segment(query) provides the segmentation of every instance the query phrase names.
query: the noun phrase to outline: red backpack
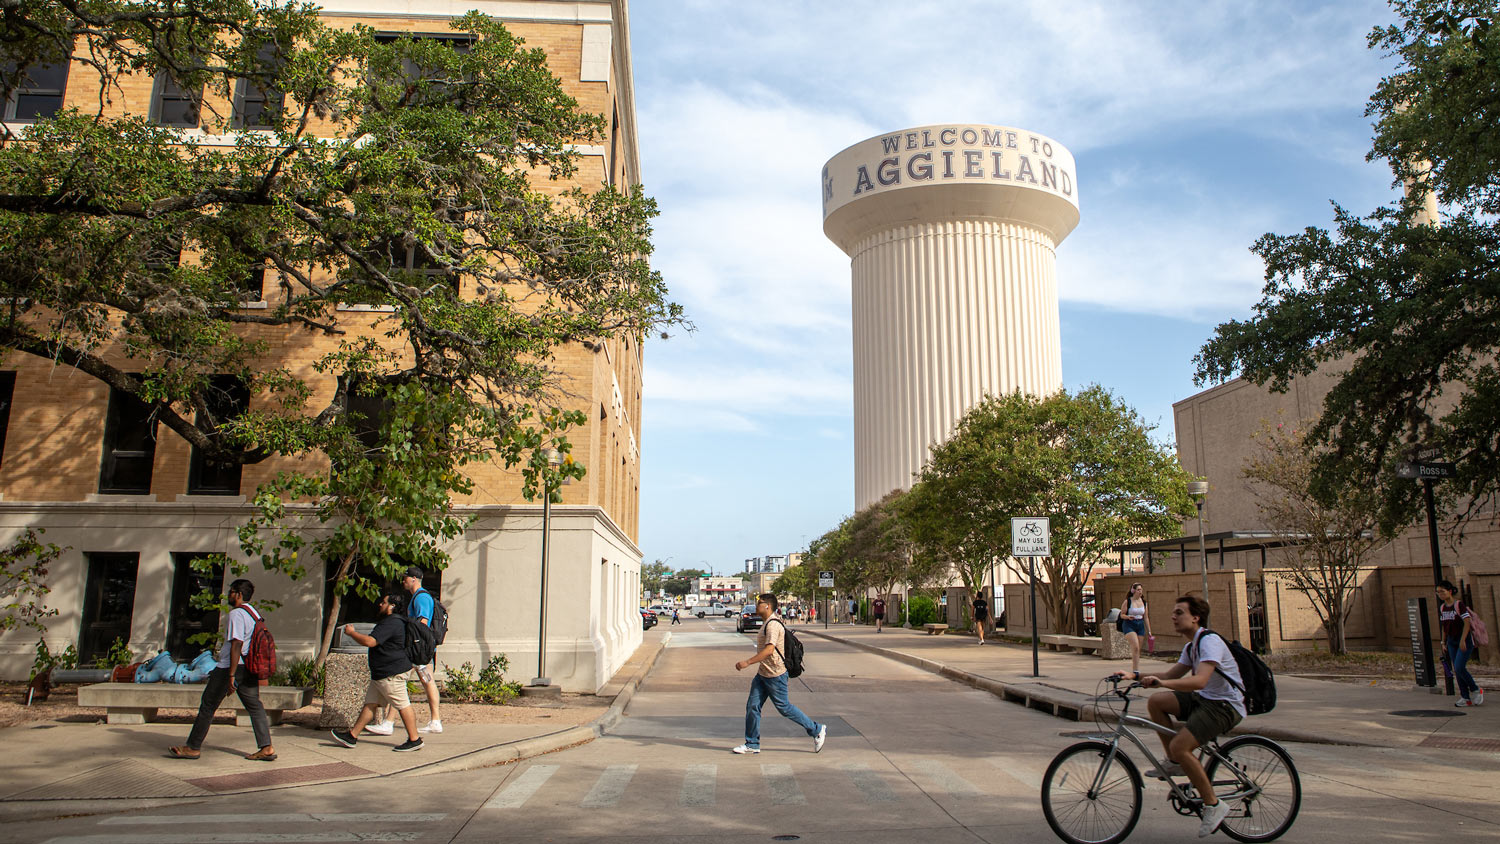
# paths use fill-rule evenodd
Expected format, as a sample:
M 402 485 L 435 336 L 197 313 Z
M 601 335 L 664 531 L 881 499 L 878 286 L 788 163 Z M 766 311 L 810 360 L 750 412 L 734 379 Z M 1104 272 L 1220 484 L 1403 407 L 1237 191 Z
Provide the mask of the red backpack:
M 245 668 L 253 675 L 263 681 L 269 680 L 276 670 L 276 647 L 274 638 L 267 627 L 262 617 L 246 603 L 242 608 L 250 612 L 255 623 L 243 661 Z

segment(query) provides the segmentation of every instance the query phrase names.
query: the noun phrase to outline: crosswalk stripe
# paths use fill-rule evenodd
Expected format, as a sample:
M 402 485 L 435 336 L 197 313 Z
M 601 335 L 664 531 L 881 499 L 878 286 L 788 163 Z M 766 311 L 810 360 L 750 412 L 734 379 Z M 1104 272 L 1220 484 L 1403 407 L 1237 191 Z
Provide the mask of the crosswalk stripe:
M 580 805 L 585 808 L 599 808 L 615 806 L 620 800 L 638 768 L 636 764 L 611 765 L 602 772 L 592 788 Z
M 242 824 L 268 824 L 313 822 L 327 823 L 425 823 L 441 821 L 447 816 L 442 813 L 410 814 L 350 813 L 294 813 L 290 814 L 204 814 L 140 816 L 114 816 L 100 820 L 98 825 L 154 825 L 191 824 L 206 828 L 219 825 Z
M 762 773 L 770 793 L 772 803 L 778 805 L 806 804 L 806 799 L 799 787 L 790 765 L 778 764 L 761 764 Z
M 980 791 L 971 783 L 941 763 L 933 760 L 919 760 L 912 766 L 934 780 L 939 787 L 948 792 L 951 797 L 958 798 L 972 798 L 980 796 Z
M 867 803 L 878 802 L 890 802 L 895 800 L 896 796 L 883 777 L 871 769 L 866 763 L 845 763 L 841 767 L 853 781 Z
M 484 808 L 495 809 L 518 808 L 526 803 L 536 792 L 556 771 L 558 766 L 554 765 L 533 765 L 521 774 L 503 790 L 496 794 L 485 804 Z
M 116 833 L 93 835 L 59 837 L 46 840 L 41 844 L 337 844 L 341 842 L 385 841 L 417 841 L 422 835 L 421 831 L 403 832 L 379 831 L 336 831 L 305 833 L 197 832 L 174 834 L 120 834 Z
M 685 806 L 713 806 L 716 801 L 716 786 L 717 764 L 698 764 L 688 766 L 684 773 L 683 782 L 679 797 L 679 804 Z
M 993 757 L 985 760 L 1018 782 L 1030 788 L 1038 790 L 1041 788 L 1042 775 L 1031 768 L 1020 764 L 1013 759 L 1005 757 Z

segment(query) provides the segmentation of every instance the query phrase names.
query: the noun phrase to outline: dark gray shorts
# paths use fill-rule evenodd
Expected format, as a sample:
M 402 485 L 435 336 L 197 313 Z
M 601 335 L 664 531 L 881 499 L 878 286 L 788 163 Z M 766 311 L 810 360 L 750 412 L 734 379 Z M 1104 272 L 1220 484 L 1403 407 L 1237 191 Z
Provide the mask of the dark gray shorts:
M 1216 738 L 1229 732 L 1242 718 L 1232 705 L 1224 701 L 1206 699 L 1196 692 L 1173 691 L 1179 707 L 1178 720 L 1183 721 L 1200 746 L 1205 745 Z

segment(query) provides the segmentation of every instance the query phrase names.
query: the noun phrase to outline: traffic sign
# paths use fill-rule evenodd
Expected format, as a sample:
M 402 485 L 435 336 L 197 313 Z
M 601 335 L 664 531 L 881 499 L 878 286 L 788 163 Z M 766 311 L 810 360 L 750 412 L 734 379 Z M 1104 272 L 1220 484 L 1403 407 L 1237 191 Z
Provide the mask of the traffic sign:
M 1456 464 L 1451 462 L 1412 462 L 1404 461 L 1398 463 L 1396 467 L 1397 477 L 1403 479 L 1418 479 L 1431 480 L 1452 478 L 1456 477 Z
M 1046 517 L 1012 517 L 1011 522 L 1012 544 L 1012 555 L 1017 557 L 1028 556 L 1050 556 L 1050 519 Z
M 1411 452 L 1411 462 L 1430 462 L 1437 461 L 1441 456 L 1441 449 L 1437 447 L 1428 445 L 1416 445 Z
M 827 570 L 820 570 L 818 574 L 818 588 L 831 588 L 835 586 L 834 579 L 835 571 Z

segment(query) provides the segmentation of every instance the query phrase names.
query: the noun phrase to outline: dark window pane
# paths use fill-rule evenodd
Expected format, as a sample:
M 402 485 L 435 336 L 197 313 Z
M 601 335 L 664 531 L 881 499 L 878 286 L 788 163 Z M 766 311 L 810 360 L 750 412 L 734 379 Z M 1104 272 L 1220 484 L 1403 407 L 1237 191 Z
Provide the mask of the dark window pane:
M 104 655 L 116 639 L 130 640 L 138 562 L 138 555 L 133 553 L 90 553 L 86 555 L 88 569 L 78 646 L 80 663 L 89 663 Z
M 266 267 L 262 264 L 252 269 L 242 281 L 240 288 L 241 294 L 241 301 L 251 302 L 262 301 L 264 297 L 264 281 L 266 273 Z
M 148 405 L 127 393 L 112 388 L 105 429 L 104 450 L 99 486 L 100 493 L 149 494 L 154 456 L 156 422 Z
M 210 573 L 204 574 L 193 569 L 192 561 L 207 555 L 173 553 L 174 574 L 168 630 L 165 648 L 179 662 L 192 660 L 205 649 L 204 645 L 188 642 L 189 638 L 198 634 L 217 632 L 219 614 L 217 610 L 205 610 L 192 607 L 191 598 L 206 589 L 217 594 L 222 590 L 223 572 L 221 564 L 214 565 Z
M 69 69 L 68 63 L 32 66 L 13 95 L 11 102 L 5 103 L 4 116 L 6 120 L 29 121 L 52 116 L 61 108 Z M 13 71 L 15 64 L 7 64 L 2 72 L 8 73 Z
M 269 128 L 274 117 L 283 108 L 284 96 L 282 92 L 261 87 L 251 80 L 241 79 L 236 88 L 235 125 L 240 128 Z M 281 65 L 280 46 L 274 43 L 265 43 L 258 50 L 258 61 L 269 70 Z
M 4 450 L 9 420 L 11 415 L 16 374 L 12 371 L 0 372 L 0 465 L 3 465 Z
M 181 89 L 176 82 L 169 77 L 163 76 L 158 78 L 157 85 L 156 101 L 153 105 L 156 116 L 156 122 L 161 125 L 185 128 L 197 127 L 198 123 L 198 109 L 193 97 Z
M 188 488 L 189 494 L 215 495 L 239 495 L 243 463 L 219 462 L 205 459 L 199 449 L 193 448 L 191 458 Z M 249 393 L 245 385 L 233 376 L 214 376 L 212 386 L 206 398 L 212 416 L 219 423 L 235 418 L 249 409 Z M 199 428 L 211 433 L 217 428 L 213 420 L 201 418 L 196 421 Z

